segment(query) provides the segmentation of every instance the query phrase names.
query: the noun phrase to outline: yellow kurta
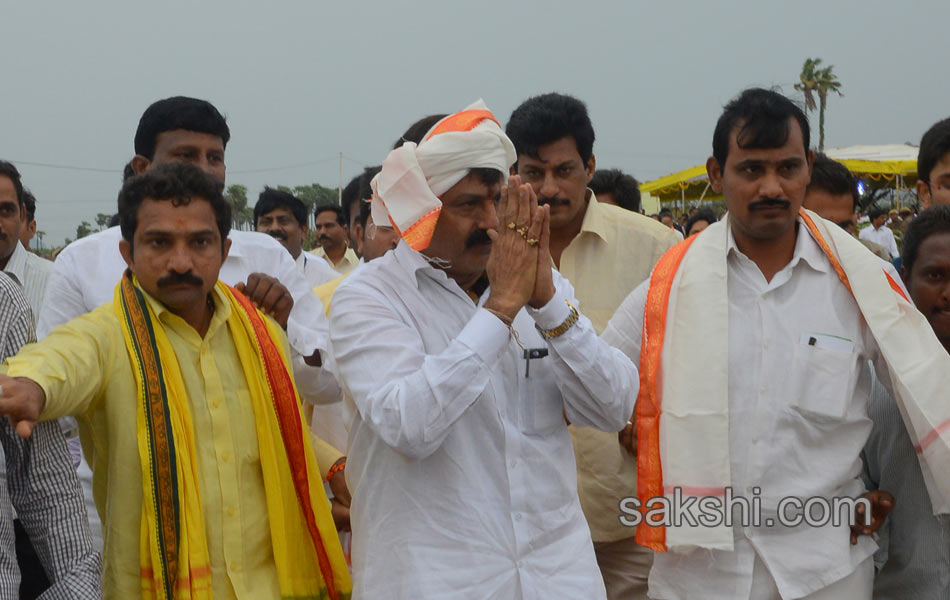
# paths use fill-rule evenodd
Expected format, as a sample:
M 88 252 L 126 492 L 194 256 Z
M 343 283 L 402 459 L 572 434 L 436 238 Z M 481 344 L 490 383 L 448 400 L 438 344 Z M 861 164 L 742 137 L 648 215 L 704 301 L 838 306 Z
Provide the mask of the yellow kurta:
M 347 248 L 342 258 L 338 263 L 334 265 L 322 247 L 318 246 L 310 251 L 314 255 L 324 259 L 336 271 L 342 275 L 346 275 L 353 271 L 359 264 L 359 258 L 352 248 Z
M 215 311 L 205 338 L 149 295 L 145 294 L 176 353 L 189 400 L 197 442 L 199 476 L 215 598 L 277 598 L 280 594 L 272 548 L 254 418 L 244 375 L 226 323 L 231 307 L 217 290 L 213 292 Z M 132 598 L 140 595 L 139 551 L 142 508 L 142 483 L 136 431 L 136 389 L 131 365 L 112 302 L 55 329 L 41 343 L 29 345 L 8 361 L 7 373 L 11 376 L 24 376 L 34 380 L 46 391 L 47 403 L 42 418 L 46 420 L 74 414 L 78 419 L 84 451 L 93 471 L 94 496 L 103 524 L 104 551 L 103 590 L 105 598 Z M 279 341 L 287 348 L 286 338 Z
M 598 333 L 602 332 L 610 318 L 629 293 L 648 277 L 662 254 L 681 239 L 673 230 L 652 219 L 615 206 L 598 203 L 592 193 L 580 232 L 562 253 L 559 270 L 572 284 L 582 312 L 589 318 Z M 618 519 L 620 499 L 636 494 L 636 461 L 619 445 L 617 435 L 592 429 L 571 427 L 578 472 L 578 495 L 595 542 L 608 542 L 633 537 L 636 530 L 622 525 Z

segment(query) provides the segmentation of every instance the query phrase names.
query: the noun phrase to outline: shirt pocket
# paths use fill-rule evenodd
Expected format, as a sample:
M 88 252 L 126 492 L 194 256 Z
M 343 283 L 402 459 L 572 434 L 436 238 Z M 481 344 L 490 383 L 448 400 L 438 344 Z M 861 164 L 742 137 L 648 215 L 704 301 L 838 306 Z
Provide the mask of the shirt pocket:
M 851 401 L 856 373 L 857 352 L 834 350 L 800 343 L 795 345 L 793 356 L 794 395 L 791 401 L 792 408 L 809 420 L 824 423 L 840 422 L 844 419 Z
M 548 432 L 560 426 L 566 426 L 563 414 L 563 400 L 555 381 L 553 370 L 550 365 L 550 356 L 537 359 L 531 359 L 528 377 L 524 377 L 524 360 L 520 361 L 521 371 L 520 375 L 521 385 L 526 386 L 526 390 L 520 408 L 520 415 L 522 430 L 528 434 L 540 434 Z

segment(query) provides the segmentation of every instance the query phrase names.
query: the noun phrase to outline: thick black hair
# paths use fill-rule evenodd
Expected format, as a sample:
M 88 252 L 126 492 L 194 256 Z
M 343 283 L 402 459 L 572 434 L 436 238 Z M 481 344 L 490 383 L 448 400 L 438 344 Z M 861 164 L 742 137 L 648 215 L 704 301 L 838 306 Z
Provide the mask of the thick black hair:
M 513 143 L 518 154 L 538 159 L 538 151 L 540 147 L 569 136 L 573 137 L 579 155 L 586 166 L 592 154 L 595 136 L 585 103 L 571 96 L 556 93 L 549 93 L 529 98 L 514 110 L 506 126 L 506 133 Z
M 321 213 L 331 211 L 336 213 L 336 220 L 338 224 L 345 227 L 349 224 L 345 219 L 342 207 L 335 204 L 322 204 L 316 206 L 314 213 L 315 217 Z
M 872 221 L 880 217 L 888 214 L 888 210 L 884 209 L 876 206 L 869 209 L 867 213 L 868 217 Z
M 691 229 L 694 224 L 701 221 L 704 221 L 711 225 L 717 222 L 716 214 L 710 209 L 706 208 L 700 208 L 693 216 L 689 218 L 684 229 L 687 237 Z
M 132 243 L 138 223 L 138 210 L 145 199 L 156 201 L 170 200 L 174 206 L 188 205 L 194 198 L 203 199 L 211 204 L 221 238 L 222 250 L 231 227 L 232 219 L 232 206 L 223 196 L 223 182 L 191 164 L 179 163 L 166 163 L 132 177 L 125 181 L 118 195 L 118 208 L 120 229 L 124 239 Z
M 938 122 L 929 128 L 921 138 L 917 161 L 917 172 L 919 180 L 929 183 L 931 172 L 936 163 L 942 159 L 944 155 L 950 153 L 950 117 Z
M 922 212 L 908 224 L 903 236 L 901 258 L 903 271 L 909 275 L 918 256 L 920 246 L 927 237 L 935 234 L 950 233 L 950 205 L 935 205 Z
M 151 160 L 154 156 L 158 136 L 162 133 L 179 129 L 210 134 L 221 138 L 224 148 L 230 139 L 230 131 L 225 119 L 217 109 L 207 101 L 183 96 L 176 96 L 157 101 L 147 108 L 140 119 L 134 140 L 135 153 Z
M 341 203 L 344 219 L 348 225 L 351 221 L 353 203 L 360 199 L 360 184 L 362 173 L 353 177 L 343 189 L 341 193 Z
M 606 194 L 611 194 L 619 206 L 634 212 L 639 212 L 641 203 L 639 184 L 635 178 L 617 169 L 596 170 L 589 186 L 595 195 Z
M 449 115 L 447 114 L 433 114 L 421 118 L 411 125 L 393 144 L 393 149 L 398 148 L 408 142 L 420 144 L 426 133 L 437 123 Z
M 850 171 L 841 163 L 830 158 L 823 153 L 815 153 L 811 179 L 807 190 L 818 189 L 836 195 L 851 194 L 853 202 L 852 212 L 859 206 L 859 195 L 856 180 Z
M 35 219 L 35 215 L 36 201 L 35 197 L 29 189 L 24 188 L 23 199 L 23 205 L 24 205 L 27 218 L 27 223 Z
M 0 160 L 0 175 L 10 178 L 14 186 L 16 194 L 18 205 L 24 205 L 24 188 L 21 179 L 21 175 L 16 167 L 10 162 L 4 160 Z
M 751 88 L 745 90 L 727 104 L 715 127 L 713 139 L 713 154 L 721 169 L 725 168 L 732 131 L 738 127 L 737 144 L 740 148 L 778 148 L 785 144 L 790 134 L 789 119 L 795 119 L 800 126 L 805 153 L 809 152 L 810 138 L 810 130 L 806 115 L 798 105 L 778 92 L 759 88 Z
M 381 170 L 381 166 L 366 167 L 360 177 L 359 196 L 360 200 L 358 221 L 365 231 L 366 224 L 371 214 L 371 200 L 372 194 L 371 181 Z
M 303 227 L 307 225 L 308 215 L 307 209 L 304 203 L 291 193 L 278 189 L 265 186 L 264 190 L 260 194 L 257 202 L 254 207 L 254 222 L 256 227 L 258 220 L 261 216 L 269 213 L 278 208 L 288 208 L 300 226 Z

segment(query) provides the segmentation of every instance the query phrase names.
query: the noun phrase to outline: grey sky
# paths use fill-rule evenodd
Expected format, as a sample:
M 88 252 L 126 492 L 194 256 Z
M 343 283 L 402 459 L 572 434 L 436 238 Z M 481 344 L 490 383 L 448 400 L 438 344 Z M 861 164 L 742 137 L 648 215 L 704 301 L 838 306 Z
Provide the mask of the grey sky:
M 38 227 L 48 233 L 44 245 L 61 244 L 83 219 L 93 222 L 97 212 L 114 213 L 121 168 L 133 156 L 132 139 L 140 114 L 153 100 L 181 93 L 211 100 L 228 118 L 233 138 L 227 149 L 228 183 L 247 184 L 252 204 L 263 185 L 337 184 L 337 152 L 344 152 L 344 182 L 367 164 L 379 164 L 394 139 L 415 119 L 429 113 L 455 111 L 482 96 L 504 125 L 513 108 L 530 95 L 555 90 L 575 95 L 587 103 L 596 132 L 595 153 L 600 167 L 620 167 L 644 181 L 703 162 L 710 151 L 712 130 L 722 105 L 744 87 L 780 85 L 789 96 L 804 59 L 814 55 L 835 66 L 846 97 L 829 99 L 825 147 L 917 141 L 931 123 L 950 115 L 950 87 L 946 57 L 950 1 L 934 0 L 915 2 L 566 2 L 398 2 L 379 0 L 329 2 L 300 0 L 295 2 L 109 3 L 19 2 L 5 6 L 0 48 L 5 56 L 0 157 L 16 161 L 38 201 Z M 110 170 L 104 173 L 25 165 L 25 161 Z M 302 164 L 307 166 L 251 173 L 245 171 Z

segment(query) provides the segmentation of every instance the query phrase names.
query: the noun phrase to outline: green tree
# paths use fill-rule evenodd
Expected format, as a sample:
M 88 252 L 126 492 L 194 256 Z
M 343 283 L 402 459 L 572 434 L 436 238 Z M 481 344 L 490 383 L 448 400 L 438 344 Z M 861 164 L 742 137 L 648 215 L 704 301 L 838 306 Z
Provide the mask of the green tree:
M 82 238 L 92 233 L 92 225 L 87 221 L 82 221 L 80 225 L 77 226 L 76 235 L 76 239 Z
M 825 111 L 829 92 L 833 92 L 843 97 L 843 93 L 840 90 L 842 84 L 833 72 L 833 64 L 820 69 L 822 58 L 808 58 L 804 62 L 800 76 L 800 83 L 794 85 L 795 90 L 802 92 L 805 100 L 806 110 L 813 111 L 818 107 L 819 117 L 819 140 L 818 151 L 824 151 L 824 131 Z M 816 106 L 815 95 L 819 100 Z
M 308 212 L 312 212 L 317 205 L 330 204 L 338 204 L 339 196 L 339 192 L 338 188 L 329 188 L 316 183 L 308 185 L 296 186 L 290 191 L 302 201 L 308 207 Z
M 102 213 L 98 213 L 96 217 L 96 222 L 99 228 L 99 232 L 106 228 L 112 216 L 107 214 Z
M 231 203 L 233 210 L 233 219 L 232 226 L 236 229 L 244 230 L 250 229 L 253 224 L 253 210 L 248 206 L 247 195 L 247 187 L 239 184 L 232 184 L 227 187 L 225 194 L 225 198 Z

